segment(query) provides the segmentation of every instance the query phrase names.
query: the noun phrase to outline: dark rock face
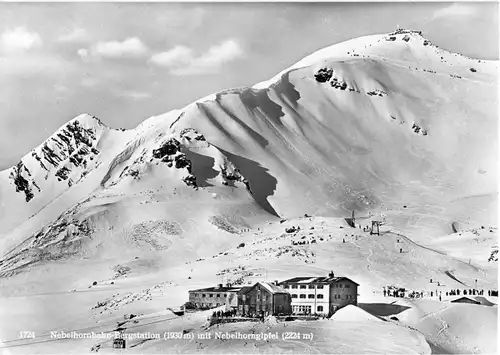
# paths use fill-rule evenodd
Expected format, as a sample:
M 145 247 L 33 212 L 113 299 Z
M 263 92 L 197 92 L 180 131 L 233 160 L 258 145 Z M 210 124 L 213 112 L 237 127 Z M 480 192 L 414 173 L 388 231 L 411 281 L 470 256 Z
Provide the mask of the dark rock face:
M 196 187 L 197 187 L 196 181 L 196 177 L 195 176 L 190 174 L 182 179 L 184 183 L 186 183 L 187 186 Z
M 372 96 L 377 96 L 382 97 L 387 96 L 387 93 L 384 91 L 377 89 L 376 90 L 370 91 L 366 93 L 367 95 Z
M 92 141 L 96 139 L 96 138 L 92 129 L 86 129 L 80 126 L 79 122 L 77 121 L 72 122 L 74 123 L 68 123 L 70 124 L 66 125 L 66 129 L 71 133 L 75 140 L 77 147 L 81 142 L 89 147 L 93 146 L 92 145 Z
M 183 152 L 175 157 L 175 166 L 177 169 L 186 168 L 191 174 L 191 161 L 187 159 L 187 157 Z
M 317 81 L 323 83 L 330 82 L 331 87 L 344 91 L 348 89 L 349 89 L 349 91 L 353 92 L 355 91 L 359 93 L 359 91 L 354 88 L 348 87 L 348 86 L 347 82 L 336 77 L 334 77 L 334 74 L 333 69 L 323 68 L 318 71 L 315 75 L 315 77 Z
M 55 175 L 59 178 L 63 180 L 66 180 L 68 177 L 68 173 L 69 175 L 70 171 L 67 167 L 63 167 L 57 171 Z
M 153 157 L 157 159 L 161 159 L 166 156 L 169 155 L 173 155 L 177 153 L 180 149 L 180 142 L 178 141 L 174 138 L 171 138 L 163 144 L 160 148 L 153 150 Z
M 421 135 L 426 136 L 428 134 L 427 130 L 423 129 L 418 125 L 415 123 L 413 123 L 412 130 L 417 134 L 423 134 Z
M 238 169 L 235 169 L 232 173 L 230 172 L 225 168 L 221 168 L 221 172 L 222 176 L 225 180 L 234 181 L 242 181 L 243 179 Z
M 492 251 L 488 260 L 488 262 L 498 262 L 498 249 Z
M 184 138 L 190 141 L 193 139 L 199 141 L 206 141 L 206 139 L 203 135 L 198 132 L 193 128 L 186 128 L 182 130 L 181 129 L 180 135 L 179 135 L 181 139 Z
M 412 129 L 413 129 L 415 133 L 419 133 L 419 132 L 421 128 L 417 125 L 414 123 L 413 124 Z
M 477 72 L 477 70 L 473 68 L 470 68 L 470 71 L 473 72 Z
M 407 35 L 405 35 L 402 39 L 403 41 L 408 42 L 410 39 L 411 38 Z
M 24 192 L 25 194 L 26 202 L 29 202 L 34 196 L 29 184 L 29 181 L 24 178 L 21 174 L 23 170 L 24 166 L 21 160 L 17 165 L 13 167 L 13 171 L 11 173 L 9 177 L 13 180 L 16 188 L 16 192 Z
M 346 90 L 348 86 L 346 82 L 336 79 L 338 78 L 333 78 L 331 82 L 331 86 L 334 88 L 342 90 Z
M 315 75 L 316 82 L 317 81 L 323 83 L 327 82 L 328 81 L 332 78 L 333 74 L 333 69 L 325 68 L 321 68 Z
M 52 165 L 52 166 L 57 167 L 60 162 L 62 161 L 60 157 L 45 143 L 45 144 L 42 148 L 42 152 L 44 156 L 44 159 Z

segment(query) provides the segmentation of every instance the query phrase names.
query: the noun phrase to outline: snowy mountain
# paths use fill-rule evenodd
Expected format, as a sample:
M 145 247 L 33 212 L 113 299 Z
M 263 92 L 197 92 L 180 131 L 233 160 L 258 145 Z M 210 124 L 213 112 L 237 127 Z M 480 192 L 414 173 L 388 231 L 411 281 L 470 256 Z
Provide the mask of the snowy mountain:
M 8 250 L 85 198 L 113 198 L 113 205 L 139 193 L 161 195 L 164 208 L 174 204 L 172 187 L 181 189 L 180 196 L 193 196 L 199 203 L 213 205 L 212 193 L 229 205 L 238 205 L 242 210 L 237 218 L 223 216 L 233 228 L 244 228 L 249 222 L 242 220 L 252 215 L 292 217 L 306 213 L 342 217 L 354 209 L 358 211 L 391 208 L 401 200 L 423 218 L 435 219 L 434 211 L 452 207 L 454 200 L 474 196 L 496 196 L 497 125 L 496 107 L 498 63 L 472 59 L 440 49 L 415 31 L 400 30 L 392 34 L 363 37 L 331 46 L 308 56 L 270 80 L 248 88 L 226 90 L 197 101 L 180 110 L 149 118 L 134 130 L 122 131 L 110 129 L 93 116 L 82 115 L 67 123 L 13 167 L 0 173 L 1 225 L 0 234 L 4 250 Z M 442 232 L 463 215 L 455 213 L 444 220 L 427 222 Z M 131 211 L 148 201 L 136 201 L 123 207 Z M 198 187 L 196 193 L 185 187 Z M 251 203 L 255 210 L 246 208 Z
M 225 90 L 168 113 L 149 118 L 133 130 L 114 130 L 92 115 L 81 115 L 68 122 L 11 168 L 0 172 L 0 281 L 12 310 L 32 292 L 30 316 L 35 313 L 50 321 L 39 325 L 40 334 L 54 328 L 89 326 L 85 311 L 104 297 L 115 297 L 116 311 L 139 297 L 149 298 L 151 290 L 164 289 L 166 280 L 177 288 L 152 306 L 127 306 L 135 312 L 160 312 L 167 302 L 183 302 L 186 290 L 233 278 L 250 281 L 241 267 L 266 269 L 271 279 L 296 276 L 298 264 L 304 274 L 322 274 L 332 268 L 359 281 L 365 300 L 389 283 L 427 290 L 430 276 L 448 287 L 470 287 L 476 278 L 486 287 L 495 288 L 496 265 L 491 256 L 497 250 L 497 132 L 498 62 L 468 58 L 439 48 L 416 31 L 399 30 L 393 33 L 369 36 L 340 43 L 311 54 L 269 80 L 247 88 Z M 355 209 L 357 225 L 369 225 L 372 220 L 382 221 L 383 236 L 358 235 L 343 220 Z M 81 306 L 77 324 L 64 318 L 59 303 L 45 300 L 57 294 Z M 442 344 L 435 338 L 430 342 L 448 349 L 471 350 L 465 345 Z M 133 270 L 129 281 L 109 270 Z M 282 231 L 296 223 L 302 228 L 290 235 Z M 418 352 L 427 347 L 420 334 L 416 340 Z M 85 290 L 94 279 L 104 288 Z M 118 298 L 114 287 L 133 296 Z M 0 329 L 0 335 L 7 338 L 18 335 Z M 454 332 L 434 329 L 444 334 L 452 340 Z M 418 328 L 422 325 L 412 318 L 407 323 Z M 111 316 L 92 313 L 92 319 Z M 138 290 L 156 283 L 152 289 Z M 349 347 L 354 353 L 363 349 Z M 322 217 L 304 218 L 305 214 Z

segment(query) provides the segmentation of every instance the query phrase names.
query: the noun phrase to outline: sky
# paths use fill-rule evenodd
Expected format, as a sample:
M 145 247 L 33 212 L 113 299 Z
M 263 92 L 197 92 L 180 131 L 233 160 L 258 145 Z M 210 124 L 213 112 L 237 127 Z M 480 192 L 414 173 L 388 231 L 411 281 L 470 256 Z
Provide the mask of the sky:
M 394 31 L 399 26 L 423 31 L 424 36 L 440 47 L 479 59 L 498 59 L 498 5 L 494 3 L 423 3 L 343 3 L 0 3 L 0 170 L 9 168 L 66 122 L 81 113 L 89 113 L 98 117 L 107 125 L 114 128 L 133 128 L 149 117 L 183 107 L 195 100 L 227 88 L 247 86 L 266 80 L 318 49 L 360 36 Z

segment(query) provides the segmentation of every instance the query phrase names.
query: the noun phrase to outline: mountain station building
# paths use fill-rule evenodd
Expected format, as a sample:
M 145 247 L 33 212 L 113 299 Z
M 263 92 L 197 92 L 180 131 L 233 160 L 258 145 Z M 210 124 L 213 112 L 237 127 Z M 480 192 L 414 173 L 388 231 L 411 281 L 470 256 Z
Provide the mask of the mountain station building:
M 248 289 L 251 287 L 235 287 L 228 285 L 224 286 L 220 284 L 215 287 L 212 287 L 194 290 L 189 290 L 189 301 L 196 309 L 208 309 L 222 306 L 226 306 L 226 310 L 237 308 L 238 294 L 242 289 Z
M 277 281 L 273 283 L 265 282 L 259 282 L 251 287 L 241 290 L 238 294 L 238 305 L 237 314 L 241 316 L 262 316 L 275 315 L 287 315 L 292 313 L 290 293 L 278 285 Z
M 334 273 L 330 272 L 328 277 L 297 277 L 289 279 L 278 284 L 291 294 L 291 302 L 293 314 L 321 314 L 330 316 L 339 309 L 349 304 L 357 305 L 357 289 L 359 284 L 346 277 L 335 277 Z

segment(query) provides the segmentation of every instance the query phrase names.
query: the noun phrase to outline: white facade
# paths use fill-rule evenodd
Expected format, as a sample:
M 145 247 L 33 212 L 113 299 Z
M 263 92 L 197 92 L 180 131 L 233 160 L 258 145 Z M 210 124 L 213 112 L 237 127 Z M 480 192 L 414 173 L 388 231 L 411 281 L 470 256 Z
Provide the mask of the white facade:
M 305 280 L 303 281 L 290 283 L 286 283 L 282 286 L 291 294 L 292 300 L 292 312 L 295 314 L 324 314 L 328 315 L 329 311 L 330 295 L 330 285 L 314 283 L 308 283 L 312 280 Z
M 308 314 L 330 315 L 334 313 L 339 309 L 349 304 L 357 305 L 357 288 L 359 285 L 353 281 L 345 277 L 334 277 L 333 273 L 329 273 L 328 277 L 297 277 L 281 282 L 280 285 L 291 294 L 291 299 L 292 313 L 297 315 Z

